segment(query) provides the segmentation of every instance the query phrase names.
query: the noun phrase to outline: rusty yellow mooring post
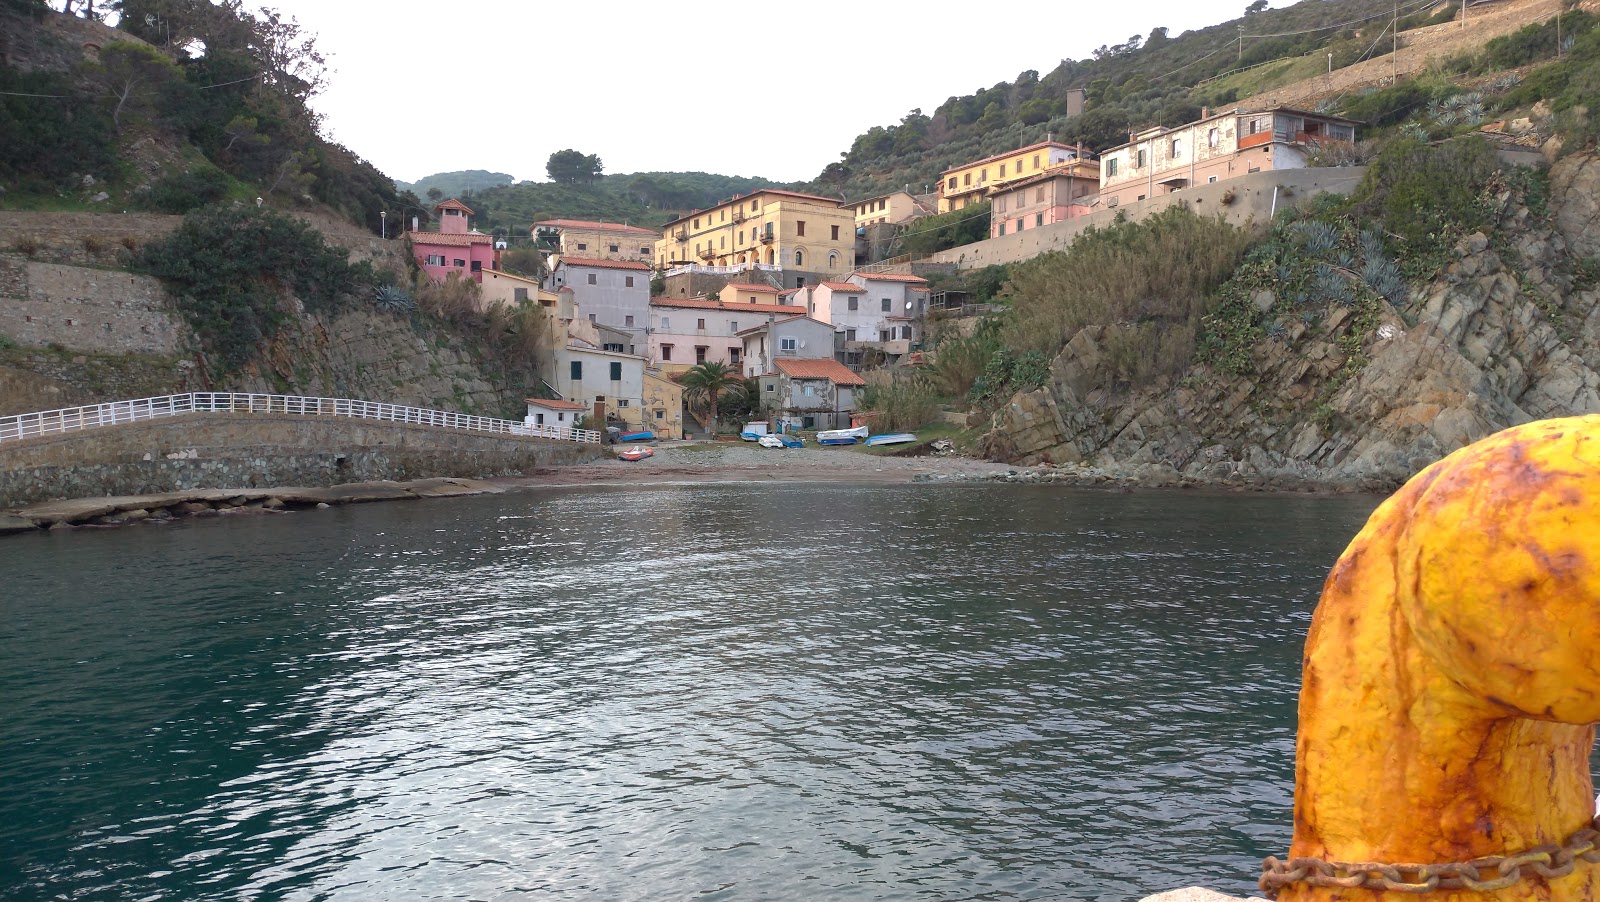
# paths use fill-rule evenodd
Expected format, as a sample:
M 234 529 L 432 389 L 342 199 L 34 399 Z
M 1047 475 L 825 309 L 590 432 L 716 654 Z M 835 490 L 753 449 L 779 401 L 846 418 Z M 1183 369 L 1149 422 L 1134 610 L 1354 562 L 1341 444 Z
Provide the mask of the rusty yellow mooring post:
M 1286 902 L 1317 900 L 1472 902 L 1600 900 L 1600 834 L 1594 833 L 1595 797 L 1588 763 L 1600 710 L 1600 415 L 1538 422 L 1504 431 L 1458 452 L 1421 472 L 1376 511 L 1330 572 L 1307 639 L 1300 701 L 1293 842 L 1287 860 L 1268 859 L 1261 885 Z

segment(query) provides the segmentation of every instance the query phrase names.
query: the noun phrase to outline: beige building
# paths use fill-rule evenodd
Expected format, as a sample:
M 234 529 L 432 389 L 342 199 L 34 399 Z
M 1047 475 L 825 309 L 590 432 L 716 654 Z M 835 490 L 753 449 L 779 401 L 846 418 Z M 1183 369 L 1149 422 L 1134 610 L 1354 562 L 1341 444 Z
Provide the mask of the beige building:
M 762 283 L 728 283 L 719 293 L 718 300 L 725 304 L 761 304 L 776 305 L 782 303 L 780 299 L 783 292 L 776 288 Z
M 919 198 L 903 190 L 857 201 L 849 202 L 845 205 L 854 211 L 856 226 L 861 227 L 882 223 L 901 224 L 923 216 L 932 215 L 938 199 L 931 195 Z
M 997 186 L 991 193 L 991 237 L 997 237 L 1063 221 L 1090 213 L 1099 191 L 1099 165 L 1089 161 L 1071 161 L 1051 169 Z
M 854 211 L 829 198 L 767 188 L 747 195 L 734 197 L 708 209 L 687 214 L 667 224 L 666 233 L 655 245 L 657 270 L 696 266 L 731 272 L 757 267 L 779 274 L 784 288 L 793 288 L 846 274 L 854 267 Z
M 1308 154 L 1321 142 L 1354 142 L 1356 121 L 1339 117 L 1284 108 L 1250 112 L 1237 110 L 1205 116 L 1195 122 L 1175 128 L 1153 128 L 1134 136 L 1130 143 L 1105 151 L 1101 156 L 1100 203 L 1108 208 L 1177 191 L 1194 185 L 1212 183 L 1253 172 L 1306 167 Z
M 538 245 L 548 251 L 567 257 L 652 263 L 655 246 L 661 235 L 660 231 L 625 224 L 565 219 L 539 221 L 533 224 L 532 235 Z
M 482 274 L 483 280 L 480 286 L 480 295 L 484 310 L 496 306 L 516 306 L 528 302 L 538 302 L 543 298 L 553 303 L 555 299 L 555 293 L 542 289 L 540 281 L 498 270 L 484 270 Z
M 959 209 L 983 200 L 997 184 L 1039 173 L 1072 160 L 1093 160 L 1093 155 L 1079 146 L 1049 140 L 992 156 L 946 170 L 941 177 L 938 206 L 939 214 Z

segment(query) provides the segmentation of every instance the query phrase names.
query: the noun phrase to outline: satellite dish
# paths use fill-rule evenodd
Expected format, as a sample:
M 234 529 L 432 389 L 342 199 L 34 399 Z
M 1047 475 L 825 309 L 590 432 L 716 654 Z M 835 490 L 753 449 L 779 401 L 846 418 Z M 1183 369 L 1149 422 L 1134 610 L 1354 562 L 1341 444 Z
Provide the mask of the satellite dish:
M 912 309 L 912 301 L 908 300 L 905 303 L 905 307 L 908 311 Z
M 806 343 L 803 339 L 798 342 L 798 347 L 803 349 L 806 345 Z

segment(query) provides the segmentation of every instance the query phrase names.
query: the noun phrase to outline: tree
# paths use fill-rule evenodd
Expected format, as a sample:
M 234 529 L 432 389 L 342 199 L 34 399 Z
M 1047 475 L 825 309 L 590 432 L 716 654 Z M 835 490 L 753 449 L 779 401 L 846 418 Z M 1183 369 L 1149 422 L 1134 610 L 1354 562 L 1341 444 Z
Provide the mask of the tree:
M 184 77 L 170 59 L 151 47 L 130 41 L 113 41 L 100 53 L 99 62 L 86 67 L 92 78 L 106 89 L 111 100 L 113 127 L 120 132 L 124 116 L 154 109 L 153 99 L 158 90 L 182 81 Z
M 700 421 L 702 426 L 715 431 L 718 418 L 719 397 L 724 394 L 741 395 L 747 390 L 745 380 L 737 372 L 718 362 L 710 361 L 697 365 L 683 374 L 681 381 L 692 408 L 703 405 L 709 409 L 709 418 L 703 419 L 695 412 L 696 419 Z
M 546 170 L 552 181 L 563 184 L 592 183 L 603 173 L 602 160 L 596 155 L 586 155 L 574 149 L 565 149 L 554 153 L 548 158 Z
M 1268 9 L 1268 0 L 1254 0 L 1245 9 L 1245 16 L 1254 15 Z
M 440 201 L 443 197 L 443 191 L 436 187 L 431 187 L 427 190 L 426 194 L 429 201 L 436 203 Z

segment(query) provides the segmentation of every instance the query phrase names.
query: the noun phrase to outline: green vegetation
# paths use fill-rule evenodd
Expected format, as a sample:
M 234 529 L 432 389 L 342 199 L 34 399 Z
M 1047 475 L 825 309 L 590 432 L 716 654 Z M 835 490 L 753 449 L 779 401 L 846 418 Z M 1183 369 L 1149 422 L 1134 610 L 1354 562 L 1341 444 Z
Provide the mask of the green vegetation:
M 921 256 L 985 239 L 989 236 L 991 217 L 991 204 L 987 201 L 960 209 L 912 221 L 907 231 L 898 237 L 896 249 L 899 253 Z
M 749 390 L 746 380 L 736 371 L 719 362 L 709 361 L 697 365 L 684 373 L 680 380 L 691 411 L 704 428 L 716 430 L 719 419 L 719 402 L 724 395 L 743 395 Z
M 935 386 L 928 376 L 916 370 L 887 371 L 879 369 L 865 375 L 866 384 L 861 390 L 859 401 L 861 409 L 873 412 L 877 415 L 872 424 L 873 432 L 896 432 L 913 430 L 938 417 L 940 408 L 940 398 Z
M 268 210 L 209 207 L 188 214 L 179 229 L 166 239 L 147 244 L 133 262 L 136 269 L 164 280 L 176 298 L 178 306 L 210 355 L 224 371 L 236 371 L 253 356 L 262 342 L 270 340 L 290 315 L 286 293 L 291 293 L 313 312 L 330 312 L 350 303 L 355 295 L 369 293 L 377 278 L 368 263 L 350 264 L 344 251 L 328 245 L 319 232 L 297 220 Z
M 510 237 L 526 237 L 533 222 L 550 219 L 569 218 L 624 223 L 654 228 L 688 210 L 705 208 L 731 196 L 766 187 L 780 187 L 770 180 L 699 173 L 654 172 L 600 176 L 591 183 L 525 182 L 462 194 L 462 199 L 478 213 L 474 220 L 483 230 Z
M 1414 140 L 1399 140 L 1374 159 L 1363 180 L 1350 199 L 1348 210 L 1355 218 L 1376 223 L 1396 238 L 1412 262 L 1414 277 L 1430 274 L 1437 266 L 1439 257 L 1465 233 L 1487 226 L 1491 213 L 1483 198 L 1484 187 L 1502 170 L 1494 151 L 1480 138 L 1465 136 L 1433 147 Z
M 597 155 L 587 155 L 572 149 L 565 149 L 551 154 L 547 162 L 546 171 L 551 181 L 560 184 L 593 183 L 603 172 L 603 163 Z
M 1496 108 L 1503 111 L 1529 107 L 1540 101 L 1547 103 L 1554 114 L 1554 131 L 1563 138 L 1563 152 L 1569 152 L 1600 142 L 1600 84 L 1600 29 L 1592 27 L 1572 42 L 1561 61 L 1544 65 L 1530 73 L 1519 85 L 1505 93 L 1496 103 Z
M 513 184 L 516 180 L 511 174 L 481 170 L 467 170 L 428 175 L 412 183 L 396 182 L 397 190 L 411 192 L 420 198 L 430 197 L 430 191 L 438 191 L 441 198 L 457 197 L 463 194 Z

